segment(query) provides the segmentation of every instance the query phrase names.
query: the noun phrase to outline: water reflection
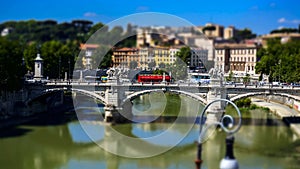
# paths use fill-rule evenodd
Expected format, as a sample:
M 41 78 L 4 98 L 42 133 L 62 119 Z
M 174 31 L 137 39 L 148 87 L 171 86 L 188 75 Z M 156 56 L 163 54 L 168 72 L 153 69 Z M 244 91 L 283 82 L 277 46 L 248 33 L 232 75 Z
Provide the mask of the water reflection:
M 172 141 L 184 136 L 192 121 L 190 120 L 183 121 L 172 127 L 174 120 L 160 118 L 157 123 L 126 124 L 111 126 L 103 125 L 102 123 L 90 121 L 85 122 L 83 128 L 89 129 L 89 133 L 96 142 L 93 142 L 89 136 L 85 133 L 80 123 L 76 121 L 65 123 L 54 123 L 57 125 L 33 125 L 19 126 L 18 128 L 1 131 L 0 138 L 0 160 L 1 168 L 24 169 L 40 168 L 45 169 L 79 169 L 86 168 L 91 169 L 95 168 L 112 169 L 143 169 L 155 168 L 178 169 L 195 168 L 194 161 L 196 154 L 196 146 L 194 142 L 198 139 L 198 124 L 195 124 L 180 143 L 172 149 L 155 157 L 138 159 L 120 157 L 107 152 L 98 146 L 98 144 L 111 147 L 114 151 L 126 154 L 138 154 L 144 151 L 154 151 L 168 146 Z M 236 135 L 235 149 L 235 155 L 242 169 L 255 169 L 259 168 L 270 169 L 286 169 L 299 168 L 300 164 L 300 141 L 294 135 L 291 130 L 273 116 L 267 113 L 256 110 L 251 112 L 250 116 L 243 125 L 240 130 Z M 204 143 L 203 148 L 203 158 L 204 162 L 202 168 L 216 169 L 219 168 L 219 163 L 225 153 L 225 133 L 217 130 L 214 136 Z M 121 134 L 138 140 L 132 146 L 123 141 L 123 137 L 116 137 L 111 134 L 115 131 Z M 188 103 L 193 103 L 188 100 L 179 106 L 185 110 L 193 110 L 195 106 L 188 105 Z M 154 142 L 150 138 L 166 133 L 166 137 Z M 21 135 L 19 131 L 24 131 Z
M 198 130 L 197 126 L 193 127 L 191 131 L 180 144 L 173 149 L 161 155 L 150 158 L 140 159 L 121 158 L 104 151 L 100 147 L 87 137 L 77 121 L 66 125 L 43 127 L 37 127 L 21 126 L 20 129 L 27 129 L 33 131 L 23 136 L 2 138 L 0 141 L 0 164 L 6 168 L 18 168 L 22 169 L 37 168 L 49 169 L 58 168 L 68 169 L 85 168 L 105 168 L 109 169 L 126 168 L 194 168 L 193 161 L 195 157 L 196 147 L 194 143 L 198 134 Z M 255 126 L 247 125 L 242 127 L 240 132 L 236 135 L 235 154 L 240 164 L 244 168 L 297 168 L 295 166 L 299 166 L 299 153 L 296 148 L 300 146 L 299 141 L 293 140 L 293 134 L 288 128 L 283 125 L 277 126 Z M 217 131 L 216 135 L 203 145 L 204 150 L 203 154 L 204 158 L 203 168 L 218 168 L 219 162 L 224 155 L 225 143 L 225 133 Z M 169 127 L 170 124 L 152 123 L 154 124 L 127 124 L 114 126 L 114 129 L 131 137 L 150 137 L 159 133 Z M 102 133 L 98 133 L 105 138 L 99 138 L 99 142 L 107 142 L 108 146 L 117 146 L 120 150 L 123 145 L 113 143 L 114 138 L 109 138 L 109 134 L 105 133 L 107 126 L 96 124 L 90 124 L 90 127 L 94 127 L 101 128 Z M 130 147 L 125 151 L 143 151 L 144 147 Z M 175 136 L 181 134 L 181 127 L 185 127 L 185 124 L 181 124 L 182 126 L 173 131 Z M 156 142 L 155 145 L 162 146 L 166 144 L 162 139 L 162 142 Z

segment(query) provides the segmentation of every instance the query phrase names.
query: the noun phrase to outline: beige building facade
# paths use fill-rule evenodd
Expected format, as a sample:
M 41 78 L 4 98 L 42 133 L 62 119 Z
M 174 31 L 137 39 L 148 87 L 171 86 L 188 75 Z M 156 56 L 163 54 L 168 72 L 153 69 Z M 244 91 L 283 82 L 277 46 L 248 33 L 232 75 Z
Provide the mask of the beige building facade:
M 259 48 L 257 45 L 253 44 L 220 44 L 215 46 L 215 56 L 216 54 L 215 62 L 215 67 L 217 67 L 223 71 L 224 73 L 228 73 L 231 71 L 236 75 L 244 76 L 247 74 L 251 75 L 255 75 L 255 68 L 257 60 L 257 52 Z

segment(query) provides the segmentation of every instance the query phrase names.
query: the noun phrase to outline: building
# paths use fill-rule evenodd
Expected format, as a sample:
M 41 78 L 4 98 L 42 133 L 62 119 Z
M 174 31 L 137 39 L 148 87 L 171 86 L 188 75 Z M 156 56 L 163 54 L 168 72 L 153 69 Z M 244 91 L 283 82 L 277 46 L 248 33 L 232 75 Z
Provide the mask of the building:
M 150 28 L 139 28 L 137 29 L 137 33 L 136 46 L 137 48 L 144 47 L 156 46 L 158 44 L 154 44 L 159 41 L 160 41 L 160 35 L 156 33 L 153 33 L 156 31 L 154 31 Z
M 267 41 L 270 39 L 280 39 L 282 44 L 283 43 L 290 41 L 288 40 L 293 40 L 295 39 L 300 40 L 300 33 L 273 33 L 275 34 L 270 34 L 264 35 L 261 37 L 262 41 L 262 43 L 263 47 L 267 47 Z
M 215 46 L 215 57 L 216 55 L 215 62 L 215 67 L 217 67 L 223 71 L 223 72 L 228 73 L 231 71 L 236 75 L 239 76 L 245 76 L 246 74 L 255 75 L 255 68 L 257 60 L 257 52 L 259 48 L 260 47 L 254 44 L 219 44 Z
M 214 61 L 215 57 L 215 54 L 214 41 L 215 40 L 211 39 L 197 38 L 199 39 L 195 39 L 195 46 L 197 46 L 197 48 L 201 48 L 207 50 L 208 52 L 208 61 Z
M 189 66 L 191 67 L 195 67 L 202 68 L 206 67 L 206 66 L 208 62 L 208 51 L 207 49 L 199 48 L 191 48 L 191 55 L 190 62 Z
M 130 62 L 137 62 L 137 68 L 139 68 L 143 70 L 148 69 L 148 64 L 152 62 L 155 62 L 155 67 L 158 67 L 161 63 L 168 64 L 173 64 L 176 60 L 176 53 L 181 49 L 174 47 L 143 47 L 139 48 L 117 48 L 113 49 L 113 55 L 112 57 L 113 67 L 128 68 L 130 68 Z
M 171 64 L 175 63 L 177 57 L 177 53 L 181 50 L 179 48 L 175 47 L 170 47 L 169 50 L 169 64 Z
M 82 58 L 82 62 L 85 69 L 92 69 L 93 67 L 92 60 L 92 56 L 96 49 L 100 47 L 99 46 L 98 44 L 80 44 L 80 48 L 84 53 L 83 57 Z
M 1 32 L 1 36 L 5 36 L 9 35 L 12 31 L 13 29 L 9 27 L 8 28 L 4 28 Z
M 202 26 L 203 27 L 198 27 L 201 31 L 202 32 L 209 38 L 223 38 L 224 36 L 224 27 L 220 25 L 209 23 L 207 23 L 204 27 Z
M 154 56 L 153 48 L 151 47 L 145 47 L 143 48 L 139 48 L 140 65 L 140 67 L 143 71 L 144 70 L 148 68 L 148 63 L 153 62 L 155 61 Z
M 231 39 L 235 37 L 237 32 L 237 31 L 234 26 L 230 26 L 224 29 L 224 39 Z
M 113 67 L 118 67 L 127 69 L 130 68 L 130 63 L 133 62 L 137 62 L 137 67 L 140 67 L 141 65 L 140 59 L 141 60 L 139 53 L 139 49 L 137 48 L 129 48 L 123 47 L 125 48 L 114 48 L 113 51 L 112 61 L 113 63 Z
M 154 59 L 157 67 L 160 63 L 168 64 L 170 63 L 169 52 L 169 48 L 167 47 L 155 47 L 154 50 Z

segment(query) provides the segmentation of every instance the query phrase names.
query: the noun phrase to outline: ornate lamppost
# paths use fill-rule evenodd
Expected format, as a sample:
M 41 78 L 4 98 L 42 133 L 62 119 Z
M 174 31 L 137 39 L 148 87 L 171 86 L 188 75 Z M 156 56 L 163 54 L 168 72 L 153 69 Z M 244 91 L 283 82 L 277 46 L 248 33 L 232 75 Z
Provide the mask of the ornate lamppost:
M 226 142 L 226 153 L 225 158 L 221 161 L 220 165 L 220 169 L 237 169 L 239 168 L 238 163 L 233 154 L 234 133 L 236 133 L 240 128 L 242 119 L 241 114 L 237 106 L 232 102 L 226 99 L 216 99 L 205 106 L 205 107 L 202 111 L 200 117 L 200 121 L 199 136 L 197 146 L 197 157 L 195 161 L 196 167 L 196 169 L 200 169 L 201 168 L 202 158 L 201 151 L 202 153 L 202 145 L 205 140 L 204 139 L 206 133 L 208 129 L 212 126 L 219 126 L 227 133 Z M 236 109 L 238 116 L 238 121 L 239 122 L 235 123 L 234 118 L 230 115 L 223 115 L 219 122 L 217 121 L 213 123 L 209 123 L 205 128 L 204 125 L 204 116 L 206 111 L 212 104 L 217 102 L 224 102 L 229 103 Z M 229 124 L 225 122 L 229 120 Z M 236 125 L 235 129 L 233 126 Z

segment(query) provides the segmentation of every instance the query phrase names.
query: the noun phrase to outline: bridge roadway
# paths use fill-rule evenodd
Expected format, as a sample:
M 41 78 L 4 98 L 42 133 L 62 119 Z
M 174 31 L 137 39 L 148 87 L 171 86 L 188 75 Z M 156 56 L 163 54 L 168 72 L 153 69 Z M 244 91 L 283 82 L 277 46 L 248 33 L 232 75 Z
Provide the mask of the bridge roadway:
M 174 90 L 178 90 L 187 92 L 198 93 L 207 93 L 209 90 L 209 86 L 205 85 L 201 85 L 190 83 L 191 84 L 186 83 L 182 83 L 176 84 L 172 83 L 168 84 L 158 84 L 144 83 L 146 84 L 138 83 L 123 83 L 118 85 L 111 83 L 97 83 L 77 82 L 71 83 L 64 82 L 60 83 L 48 83 L 44 85 L 38 85 L 44 89 L 59 88 L 71 88 L 85 89 L 89 91 L 104 91 L 107 89 L 111 89 L 112 87 L 117 88 L 123 88 L 127 91 L 137 92 L 138 91 L 157 89 Z M 271 93 L 279 93 L 292 95 L 296 96 L 300 96 L 300 87 L 290 88 L 292 87 L 284 87 L 276 86 L 272 87 L 268 86 L 249 86 L 239 85 L 235 86 L 231 85 L 226 85 L 227 93 L 230 94 L 259 93 L 265 92 L 266 94 Z

